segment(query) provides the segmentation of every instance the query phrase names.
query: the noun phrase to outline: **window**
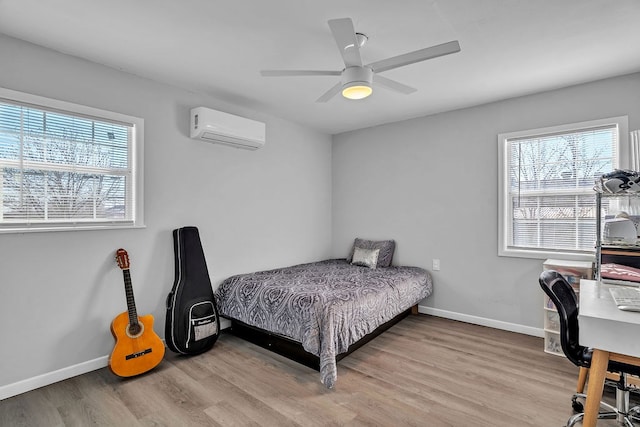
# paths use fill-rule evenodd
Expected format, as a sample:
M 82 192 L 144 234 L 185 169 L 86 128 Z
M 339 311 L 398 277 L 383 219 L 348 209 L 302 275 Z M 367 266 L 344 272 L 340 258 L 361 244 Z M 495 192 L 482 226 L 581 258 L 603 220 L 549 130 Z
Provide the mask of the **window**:
M 499 135 L 500 178 L 499 187 L 499 255 L 538 258 L 561 256 L 565 258 L 579 259 L 594 252 L 596 225 L 594 183 L 599 176 L 620 167 L 621 151 L 624 145 L 619 143 L 622 136 L 626 138 L 627 126 L 627 117 L 614 118 Z
M 142 198 L 140 182 L 141 171 L 143 119 L 7 90 L 0 88 L 0 232 L 129 227 L 142 225 Z

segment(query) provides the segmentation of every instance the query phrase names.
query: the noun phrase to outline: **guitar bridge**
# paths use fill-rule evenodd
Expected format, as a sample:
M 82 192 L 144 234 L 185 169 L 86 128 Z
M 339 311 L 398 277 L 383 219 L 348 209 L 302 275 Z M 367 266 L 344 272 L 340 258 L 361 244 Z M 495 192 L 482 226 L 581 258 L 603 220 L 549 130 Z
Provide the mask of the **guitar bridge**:
M 148 354 L 152 352 L 152 348 L 148 348 L 139 352 L 133 353 L 125 356 L 125 360 L 129 360 L 137 358 L 146 354 Z

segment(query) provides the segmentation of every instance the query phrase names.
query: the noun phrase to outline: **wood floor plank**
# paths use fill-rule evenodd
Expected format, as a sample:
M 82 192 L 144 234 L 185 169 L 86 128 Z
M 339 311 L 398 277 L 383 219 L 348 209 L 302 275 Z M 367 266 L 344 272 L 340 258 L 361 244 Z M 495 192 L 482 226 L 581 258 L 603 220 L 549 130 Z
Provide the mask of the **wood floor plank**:
M 0 426 L 24 427 L 41 426 L 65 426 L 64 422 L 59 413 L 57 408 L 48 398 L 41 389 L 26 393 L 20 398 L 11 398 L 0 401 Z
M 413 314 L 338 363 L 338 380 L 334 389 L 328 390 L 320 383 L 318 372 L 228 334 L 222 334 L 213 349 L 201 355 L 186 357 L 167 352 L 164 360 L 157 368 L 144 375 L 124 380 L 115 376 L 106 368 L 0 401 L 0 426 L 133 426 L 400 426 L 465 427 L 562 426 L 572 414 L 570 399 L 576 384 L 578 369 L 565 359 L 543 353 L 543 339 L 425 315 Z M 597 423 L 603 427 L 616 425 L 614 420 Z M 613 402 L 613 393 L 607 393 L 607 399 Z

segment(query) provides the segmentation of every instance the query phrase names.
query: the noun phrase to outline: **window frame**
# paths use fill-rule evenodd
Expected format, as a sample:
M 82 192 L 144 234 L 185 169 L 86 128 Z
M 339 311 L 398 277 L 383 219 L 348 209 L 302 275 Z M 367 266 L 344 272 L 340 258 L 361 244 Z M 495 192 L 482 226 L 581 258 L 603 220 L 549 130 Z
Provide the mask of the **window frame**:
M 0 97 L 3 101 L 29 105 L 36 109 L 40 108 L 80 117 L 113 122 L 119 122 L 131 127 L 131 138 L 128 152 L 131 174 L 131 190 L 133 194 L 130 200 L 132 205 L 125 208 L 131 210 L 131 219 L 120 221 L 62 221 L 23 223 L 6 223 L 0 222 L 0 234 L 11 233 L 60 231 L 95 230 L 144 228 L 144 196 L 143 191 L 144 163 L 144 119 L 137 117 L 115 112 L 69 102 L 26 93 L 0 87 Z
M 545 249 L 522 249 L 509 247 L 509 223 L 511 219 L 508 200 L 509 196 L 509 174 L 507 168 L 509 140 L 527 138 L 549 134 L 584 130 L 590 128 L 600 127 L 610 125 L 617 125 L 618 131 L 617 164 L 614 168 L 626 169 L 630 167 L 629 155 L 630 151 L 629 147 L 628 116 L 617 116 L 608 118 L 591 120 L 533 129 L 498 134 L 498 256 L 540 259 L 557 258 L 572 260 L 592 260 L 595 253 L 595 246 L 593 253 L 588 253 L 573 251 L 564 251 Z M 595 201 L 595 191 L 593 195 Z

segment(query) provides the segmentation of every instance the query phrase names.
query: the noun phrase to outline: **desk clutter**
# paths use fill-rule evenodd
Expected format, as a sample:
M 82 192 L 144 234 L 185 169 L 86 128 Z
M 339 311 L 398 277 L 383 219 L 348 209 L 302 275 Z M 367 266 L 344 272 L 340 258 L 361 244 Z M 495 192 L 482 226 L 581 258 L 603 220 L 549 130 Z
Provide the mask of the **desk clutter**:
M 623 192 L 632 193 L 636 193 L 640 192 L 640 172 L 629 170 L 616 169 L 612 172 L 602 175 L 600 179 L 596 183 L 595 191 L 613 194 Z
M 595 279 L 610 284 L 630 286 L 640 286 L 640 172 L 619 169 L 610 173 L 602 175 L 596 182 L 594 189 L 596 193 L 596 254 Z

